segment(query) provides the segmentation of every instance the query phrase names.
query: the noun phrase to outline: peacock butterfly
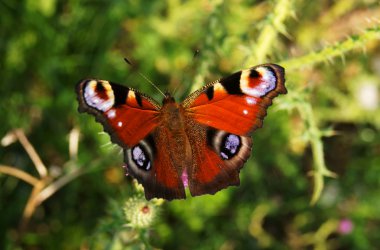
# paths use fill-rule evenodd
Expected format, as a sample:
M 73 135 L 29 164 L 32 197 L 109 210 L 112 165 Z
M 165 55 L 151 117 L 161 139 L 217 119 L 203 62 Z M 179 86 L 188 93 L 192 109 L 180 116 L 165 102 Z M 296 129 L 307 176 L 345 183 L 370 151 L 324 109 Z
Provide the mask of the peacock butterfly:
M 213 194 L 222 189 L 233 185 L 238 186 L 240 182 L 239 177 L 240 170 L 251 154 L 252 142 L 251 133 L 261 127 L 268 108 L 272 103 L 272 99 L 278 95 L 287 93 L 285 86 L 284 70 L 281 66 L 274 64 L 264 64 L 237 72 L 220 80 L 208 84 L 191 94 L 181 103 L 177 103 L 170 94 L 166 93 L 161 106 L 149 97 L 131 88 L 104 80 L 88 79 L 80 81 L 76 86 L 76 90 L 79 104 L 79 112 L 86 112 L 95 116 L 96 120 L 101 123 L 110 136 L 112 141 L 123 148 L 127 173 L 134 177 L 144 186 L 146 199 L 163 198 L 168 200 L 185 198 L 185 185 L 189 187 L 192 196 L 207 194 Z

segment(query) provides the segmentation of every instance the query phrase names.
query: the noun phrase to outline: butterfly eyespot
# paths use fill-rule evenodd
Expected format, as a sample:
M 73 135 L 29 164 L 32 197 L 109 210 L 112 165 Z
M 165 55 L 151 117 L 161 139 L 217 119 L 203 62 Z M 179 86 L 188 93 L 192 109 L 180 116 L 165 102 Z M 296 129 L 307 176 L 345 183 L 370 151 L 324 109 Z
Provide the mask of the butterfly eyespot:
M 241 77 L 240 83 L 240 87 L 243 93 L 253 97 L 260 97 L 264 96 L 271 91 L 276 88 L 277 80 L 275 72 L 269 67 L 260 66 L 255 69 L 251 69 L 243 71 Z
M 222 131 L 209 130 L 208 133 L 208 141 L 209 143 L 215 150 L 223 160 L 229 160 L 231 159 L 238 154 L 241 148 L 242 144 L 242 140 L 240 136 Z
M 151 166 L 151 162 L 147 153 L 143 147 L 139 145 L 138 145 L 132 148 L 132 159 L 133 161 L 139 169 L 146 170 L 146 171 L 150 170 Z
M 109 110 L 113 107 L 115 100 L 114 94 L 111 85 L 106 81 L 99 81 L 91 80 L 86 83 L 84 90 L 84 99 L 87 105 L 88 105 L 100 111 L 101 111 L 105 112 Z
M 241 141 L 239 136 L 232 134 L 227 134 L 222 140 L 222 142 L 220 150 L 220 154 L 222 158 L 226 160 L 230 159 L 236 155 L 238 153 L 241 146 Z
M 153 166 L 152 158 L 153 160 L 152 147 L 153 145 L 149 141 L 143 140 L 142 139 L 139 143 L 132 147 L 125 150 L 124 152 L 125 160 L 125 164 L 128 165 L 128 170 L 133 172 L 135 173 L 139 171 L 147 172 L 151 170 Z

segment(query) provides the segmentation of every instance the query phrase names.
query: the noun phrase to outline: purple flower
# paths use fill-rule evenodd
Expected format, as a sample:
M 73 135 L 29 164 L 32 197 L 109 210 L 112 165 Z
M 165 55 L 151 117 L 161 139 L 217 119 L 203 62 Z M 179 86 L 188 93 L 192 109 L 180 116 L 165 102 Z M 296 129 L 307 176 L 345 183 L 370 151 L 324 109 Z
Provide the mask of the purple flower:
M 349 234 L 352 232 L 354 226 L 353 225 L 352 221 L 349 219 L 342 219 L 339 223 L 338 228 L 338 232 L 344 235 Z

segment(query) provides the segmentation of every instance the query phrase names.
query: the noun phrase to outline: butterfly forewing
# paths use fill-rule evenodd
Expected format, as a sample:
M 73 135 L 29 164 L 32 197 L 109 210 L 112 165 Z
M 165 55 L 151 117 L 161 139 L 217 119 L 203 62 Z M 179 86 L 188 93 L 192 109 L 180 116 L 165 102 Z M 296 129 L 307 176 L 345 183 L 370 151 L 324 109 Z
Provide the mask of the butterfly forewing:
M 182 104 L 187 110 L 190 116 L 197 121 L 208 126 L 240 135 L 248 135 L 256 129 L 262 126 L 262 121 L 266 114 L 266 110 L 272 103 L 272 99 L 281 93 L 286 94 L 284 74 L 284 70 L 281 66 L 273 64 L 265 64 L 235 73 L 227 77 L 206 86 L 190 95 Z
M 152 99 L 130 88 L 117 84 L 102 80 L 89 79 L 81 81 L 77 85 L 77 93 L 79 104 L 79 111 L 89 113 L 95 115 L 97 121 L 101 123 L 106 131 L 110 134 L 112 141 L 123 147 L 132 146 L 136 144 L 142 139 L 146 137 L 157 125 L 160 106 Z

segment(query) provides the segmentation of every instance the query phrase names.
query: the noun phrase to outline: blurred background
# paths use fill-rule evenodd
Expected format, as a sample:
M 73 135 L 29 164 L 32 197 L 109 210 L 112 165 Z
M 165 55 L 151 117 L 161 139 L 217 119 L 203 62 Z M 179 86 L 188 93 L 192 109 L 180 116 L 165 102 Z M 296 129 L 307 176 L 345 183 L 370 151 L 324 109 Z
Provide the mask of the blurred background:
M 380 244 L 380 117 L 379 104 L 380 70 L 380 6 L 378 0 L 335 0 L 308 1 L 292 0 L 266 1 L 245 0 L 157 1 L 115 0 L 111 1 L 1 0 L 0 5 L 0 105 L 1 115 L 0 138 L 0 249 L 280 249 L 377 249 Z M 90 116 L 77 113 L 75 85 L 80 79 L 91 77 L 119 82 L 148 94 L 160 102 L 162 97 L 138 72 L 144 74 L 163 90 L 175 91 L 177 101 L 204 84 L 244 68 L 266 62 L 278 63 L 285 67 L 288 93 L 277 98 L 269 109 L 263 128 L 254 132 L 252 157 L 241 170 L 241 187 L 231 187 L 216 194 L 170 202 L 160 200 L 146 201 L 140 187 L 124 174 L 121 149 L 111 145 L 109 136 L 102 133 L 102 127 Z M 132 66 L 125 64 L 124 56 L 132 62 Z

